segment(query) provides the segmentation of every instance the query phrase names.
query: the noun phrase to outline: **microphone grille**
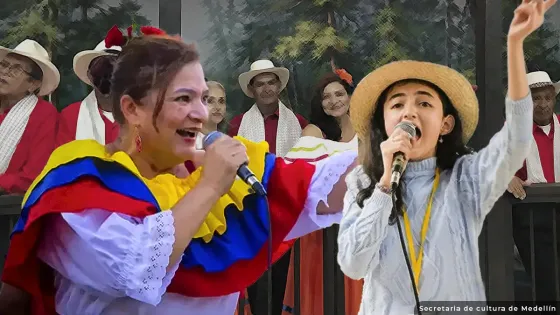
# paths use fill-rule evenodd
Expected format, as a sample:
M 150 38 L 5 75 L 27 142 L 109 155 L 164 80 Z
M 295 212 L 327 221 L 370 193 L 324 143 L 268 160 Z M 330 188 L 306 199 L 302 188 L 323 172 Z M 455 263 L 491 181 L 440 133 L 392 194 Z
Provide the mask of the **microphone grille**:
M 406 132 L 407 133 L 412 137 L 414 138 L 416 135 L 416 126 L 412 123 L 408 121 L 401 121 L 401 122 L 397 124 L 395 128 L 399 128 Z
M 222 136 L 222 133 L 218 131 L 212 131 L 205 136 L 203 140 L 203 148 L 205 149 L 218 139 L 218 138 Z

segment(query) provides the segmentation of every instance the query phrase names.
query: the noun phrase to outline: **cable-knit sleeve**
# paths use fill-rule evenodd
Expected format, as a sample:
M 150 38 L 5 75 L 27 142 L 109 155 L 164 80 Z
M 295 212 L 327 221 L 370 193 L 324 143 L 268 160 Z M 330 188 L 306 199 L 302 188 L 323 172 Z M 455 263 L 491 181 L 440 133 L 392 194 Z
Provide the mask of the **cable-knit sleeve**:
M 321 160 L 316 164 L 309 188 L 307 197 L 304 208 L 296 223 L 284 240 L 290 240 L 300 237 L 317 230 L 331 226 L 340 222 L 342 209 L 337 209 L 339 212 L 332 214 L 317 214 L 317 207 L 321 201 L 328 205 L 327 199 L 334 186 L 339 180 L 343 180 L 342 177 L 346 172 L 351 164 L 355 161 L 357 155 L 357 151 L 345 151 L 334 155 L 326 159 Z
M 158 305 L 179 265 L 173 265 L 169 272 L 166 271 L 174 242 L 174 220 L 171 211 L 164 211 L 141 219 L 97 209 L 92 209 L 77 213 L 64 213 L 50 218 L 49 230 L 44 233 L 38 253 L 38 257 L 64 277 L 77 284 L 116 297 L 129 297 L 153 305 Z
M 362 166 L 357 166 L 352 172 L 348 174 L 346 181 L 348 189 L 345 195 L 343 215 L 341 220 L 338 238 L 338 262 L 344 274 L 353 279 L 361 279 L 365 277 L 368 270 L 374 270 L 379 263 L 379 253 L 382 242 L 388 233 L 389 219 L 391 213 L 392 203 L 391 196 L 383 192 L 376 188 L 370 197 L 365 200 L 363 209 L 359 207 L 356 200 L 357 195 L 361 187 L 367 187 L 369 180 L 363 171 Z
M 457 183 L 458 195 L 466 199 L 461 202 L 466 205 L 466 214 L 476 225 L 480 229 L 486 216 L 498 199 L 502 196 L 516 172 L 520 169 L 529 153 L 532 140 L 532 122 L 533 104 L 531 94 L 516 102 L 506 98 L 506 122 L 500 131 L 493 136 L 488 145 L 477 153 L 465 156 L 459 159 L 452 170 L 451 181 Z

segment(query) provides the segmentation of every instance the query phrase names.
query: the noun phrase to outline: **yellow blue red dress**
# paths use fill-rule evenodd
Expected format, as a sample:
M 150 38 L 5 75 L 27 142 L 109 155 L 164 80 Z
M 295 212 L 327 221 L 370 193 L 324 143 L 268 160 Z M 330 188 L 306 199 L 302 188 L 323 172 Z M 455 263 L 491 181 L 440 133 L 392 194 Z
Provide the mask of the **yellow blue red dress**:
M 223 308 L 218 314 L 233 314 L 231 302 L 219 306 L 220 301 L 236 301 L 238 294 L 262 275 L 268 266 L 267 245 L 269 233 L 268 210 L 272 226 L 273 260 L 280 257 L 289 247 L 285 242 L 337 222 L 341 218 L 336 215 L 322 223 L 313 222 L 314 213 L 305 218 L 304 212 L 316 207 L 354 160 L 355 156 L 340 157 L 333 167 L 324 162 L 323 171 L 317 172 L 318 166 L 303 162 L 287 163 L 269 153 L 267 143 L 255 143 L 239 138 L 245 144 L 250 161 L 249 166 L 268 191 L 268 207 L 265 199 L 251 192 L 246 184 L 240 180 L 235 181 L 230 191 L 216 203 L 186 249 L 180 262 L 170 270 L 159 270 L 164 279 L 154 279 L 150 269 L 163 267 L 145 265 L 150 278 L 143 280 L 147 289 L 154 282 L 159 296 L 147 302 L 142 299 L 142 278 L 132 283 L 138 283 L 135 293 L 104 291 L 94 284 L 104 280 L 92 276 L 95 272 L 83 267 L 91 261 L 93 268 L 100 268 L 99 262 L 109 259 L 111 248 L 105 253 L 102 245 L 92 258 L 80 257 L 79 247 L 85 248 L 97 238 L 110 243 L 93 230 L 88 232 L 92 239 L 85 240 L 75 235 L 81 227 L 73 226 L 68 220 L 62 225 L 60 217 L 92 220 L 87 216 L 95 209 L 102 209 L 103 213 L 130 218 L 126 225 L 137 226 L 150 218 L 171 218 L 169 210 L 195 185 L 200 176 L 200 168 L 183 180 L 169 174 L 163 174 L 151 179 L 143 178 L 129 156 L 125 152 L 108 153 L 104 146 L 92 140 L 74 141 L 60 147 L 53 153 L 44 169 L 24 197 L 21 216 L 13 232 L 2 281 L 29 292 L 33 298 L 33 314 L 70 314 L 69 305 L 83 306 L 85 297 L 101 305 L 97 309 L 84 307 L 82 313 L 101 314 L 117 314 L 121 311 L 137 313 L 157 311 L 159 315 L 175 313 L 181 305 L 182 314 L 197 314 Z M 120 264 L 114 259 L 104 265 L 115 279 L 122 276 L 111 271 L 112 264 Z M 313 187 L 326 186 L 323 194 L 311 191 Z M 159 244 L 151 244 L 150 250 L 157 252 Z M 87 295 L 78 301 L 75 292 Z M 138 257 L 138 269 L 144 263 Z M 296 232 L 298 225 L 307 227 Z M 118 226 L 112 230 L 125 229 Z

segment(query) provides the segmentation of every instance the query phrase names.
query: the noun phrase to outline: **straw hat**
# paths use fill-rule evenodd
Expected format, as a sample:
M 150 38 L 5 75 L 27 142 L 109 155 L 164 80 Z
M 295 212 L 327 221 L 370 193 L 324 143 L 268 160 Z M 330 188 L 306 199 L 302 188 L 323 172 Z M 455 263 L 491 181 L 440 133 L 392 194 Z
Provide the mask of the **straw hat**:
M 472 86 L 466 78 L 456 71 L 448 67 L 432 63 L 415 61 L 396 61 L 383 66 L 373 71 L 360 81 L 351 97 L 350 110 L 351 122 L 358 135 L 359 139 L 364 140 L 369 133 L 370 124 L 379 96 L 390 86 L 396 82 L 407 79 L 415 79 L 427 81 L 439 87 L 447 96 L 458 113 L 463 127 L 463 142 L 467 143 L 475 131 L 478 121 L 479 106 L 477 98 Z
M 555 82 L 557 83 L 552 82 L 552 81 L 548 73 L 543 71 L 539 71 L 535 72 L 532 72 L 527 74 L 527 78 L 530 89 L 548 86 L 553 86 L 555 89 L 557 96 L 560 92 L 560 82 Z
M 263 73 L 273 73 L 277 75 L 281 83 L 281 91 L 285 88 L 288 82 L 289 78 L 289 69 L 282 67 L 275 67 L 271 60 L 257 60 L 251 64 L 249 71 L 241 74 L 238 78 L 239 83 L 241 88 L 245 94 L 249 97 L 253 98 L 255 96 L 249 90 L 247 86 L 252 79 L 256 76 Z
M 6 55 L 11 53 L 23 56 L 31 59 L 39 66 L 43 73 L 43 77 L 38 95 L 41 96 L 49 94 L 57 88 L 60 82 L 60 73 L 54 64 L 50 61 L 50 57 L 45 49 L 40 44 L 33 40 L 25 39 L 13 49 L 5 48 L 7 47 L 0 46 L 0 60 L 4 58 Z
M 74 71 L 79 78 L 85 83 L 91 86 L 93 86 L 87 75 L 90 63 L 96 58 L 102 56 L 112 55 L 116 55 L 115 51 L 120 51 L 123 49 L 118 46 L 113 46 L 106 49 L 105 40 L 103 40 L 92 50 L 87 50 L 79 52 L 74 56 L 73 63 L 73 67 Z

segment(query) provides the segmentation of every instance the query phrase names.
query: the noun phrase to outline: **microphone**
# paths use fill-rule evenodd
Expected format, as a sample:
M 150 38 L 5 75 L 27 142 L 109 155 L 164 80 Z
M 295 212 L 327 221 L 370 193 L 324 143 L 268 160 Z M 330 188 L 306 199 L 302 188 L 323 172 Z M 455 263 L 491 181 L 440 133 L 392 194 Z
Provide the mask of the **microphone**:
M 258 194 L 266 197 L 267 193 L 264 187 L 258 180 L 256 177 L 248 167 L 246 162 L 239 167 L 237 171 L 237 175 L 246 183 Z M 203 142 L 203 148 L 205 149 L 213 143 L 224 134 L 218 131 L 213 131 L 204 137 Z
M 404 171 L 406 167 L 406 162 L 404 154 L 402 152 L 398 152 L 394 154 L 392 166 L 391 187 L 393 191 L 396 189 L 399 183 L 401 176 Z M 395 128 L 400 128 L 412 137 L 413 139 L 416 135 L 416 126 L 408 121 L 402 121 L 397 124 Z

